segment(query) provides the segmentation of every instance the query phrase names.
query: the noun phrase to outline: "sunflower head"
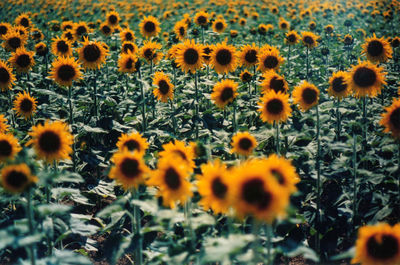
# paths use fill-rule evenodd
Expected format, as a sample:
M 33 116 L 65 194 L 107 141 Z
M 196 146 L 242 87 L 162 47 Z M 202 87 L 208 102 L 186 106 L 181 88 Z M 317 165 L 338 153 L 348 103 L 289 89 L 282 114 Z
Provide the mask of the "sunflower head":
M 213 31 L 217 33 L 223 33 L 225 30 L 227 26 L 227 25 L 224 19 L 223 18 L 219 18 L 215 20 L 212 25 Z
M 24 37 L 18 32 L 12 29 L 10 29 L 7 33 L 2 36 L 3 40 L 4 40 L 2 45 L 5 49 L 7 51 L 15 51 L 20 48 L 23 48 L 25 44 L 26 41 Z
M 112 35 L 114 31 L 114 27 L 113 27 L 109 24 L 107 22 L 103 22 L 99 27 L 100 31 L 104 36 L 108 36 Z
M 240 62 L 243 66 L 247 67 L 251 67 L 257 64 L 258 60 L 258 55 L 259 49 L 253 42 L 252 45 L 246 45 L 242 47 L 240 53 L 239 51 L 239 56 Z
M 275 90 L 266 91 L 258 104 L 261 119 L 265 122 L 271 123 L 278 122 L 285 122 L 291 115 L 292 110 L 289 103 L 289 95 L 284 93 L 278 92 L 273 91 Z
M 126 149 L 123 150 L 114 154 L 111 160 L 114 164 L 110 171 L 109 177 L 116 180 L 118 184 L 122 185 L 125 190 L 128 190 L 132 188 L 137 188 L 139 184 L 144 183 L 145 177 L 151 171 L 146 165 L 143 160 L 142 154 L 138 152 L 133 152 L 133 153 Z
M 180 40 L 184 40 L 187 34 L 188 25 L 187 24 L 184 20 L 181 20 L 176 23 L 174 27 L 175 36 Z
M 202 174 L 196 176 L 198 181 L 197 183 L 198 191 L 202 198 L 199 203 L 205 211 L 212 209 L 214 213 L 227 213 L 228 209 L 230 205 L 229 186 L 230 175 L 226 165 L 219 161 L 220 160 L 216 160 L 212 162 L 211 161 L 201 166 L 201 170 Z
M 397 37 L 392 38 L 390 43 L 393 48 L 396 48 L 400 46 L 400 37 L 399 37 L 395 36 Z
M 318 104 L 320 91 L 319 90 L 316 86 L 306 81 L 303 81 L 299 86 L 295 87 L 292 94 L 293 102 L 294 104 L 298 104 L 299 108 L 303 111 L 306 111 L 312 107 Z
M 22 14 L 20 14 L 15 20 L 15 24 L 18 25 L 22 26 L 26 28 L 30 28 L 32 25 L 32 23 L 28 14 L 24 13 Z
M 136 66 L 137 61 L 138 63 L 138 59 L 136 55 L 137 54 L 131 53 L 133 52 L 129 52 L 127 53 L 121 53 L 118 63 L 119 71 L 123 73 L 132 73 L 137 71 Z
M 357 65 L 353 66 L 348 76 L 347 77 L 347 81 L 356 97 L 363 97 L 367 96 L 372 97 L 376 97 L 381 91 L 383 85 L 386 84 L 385 79 L 385 73 L 383 72 L 383 68 L 379 67 L 378 66 L 367 61 L 361 62 Z
M 51 49 L 52 53 L 57 56 L 62 56 L 67 57 L 72 56 L 72 52 L 73 52 L 71 43 L 70 42 L 68 39 L 56 37 L 52 39 L 53 43 L 52 41 Z
M 141 134 L 136 132 L 133 132 L 129 134 L 123 134 L 118 138 L 117 147 L 121 153 L 123 151 L 126 149 L 131 152 L 139 153 L 143 156 L 148 148 L 149 145 L 147 141 Z
M 110 25 L 111 27 L 115 27 L 118 26 L 120 19 L 120 17 L 118 13 L 114 11 L 109 12 L 106 16 L 106 23 Z
M 374 33 L 372 38 L 367 38 L 362 46 L 363 50 L 362 53 L 366 55 L 368 60 L 374 63 L 383 63 L 387 61 L 388 59 L 392 58 L 392 52 L 393 54 L 392 48 L 387 40 L 386 41 L 383 37 L 381 38 L 377 38 Z
M 0 22 L 0 39 L 4 39 L 2 38 L 10 31 L 12 27 L 11 24 L 4 22 Z
M 135 41 L 136 38 L 134 33 L 131 29 L 127 28 L 123 30 L 120 33 L 120 37 L 122 42 L 128 41 L 132 42 Z
M 258 68 L 261 72 L 265 72 L 271 70 L 279 71 L 279 68 L 284 61 L 283 57 L 281 57 L 278 49 L 274 47 L 270 46 L 267 48 L 262 48 L 260 51 L 258 58 Z
M 201 45 L 197 44 L 196 44 L 194 40 L 186 40 L 183 44 L 178 46 L 178 48 L 176 52 L 176 60 L 175 60 L 178 66 L 185 72 L 189 72 L 194 73 L 198 70 L 203 66 L 203 50 Z
M 173 141 L 175 142 L 170 142 L 166 144 L 162 145 L 163 149 L 164 150 L 159 153 L 160 158 L 168 157 L 170 155 L 176 156 L 183 159 L 185 165 L 187 170 L 191 172 L 193 172 L 193 171 L 195 167 L 194 159 L 195 155 L 193 149 L 190 145 L 186 145 L 184 142 L 177 140 Z
M 349 34 L 346 34 L 343 39 L 343 43 L 346 45 L 352 45 L 354 41 L 353 37 Z
M 89 41 L 89 39 L 85 37 L 84 38 L 84 42 L 82 43 L 82 47 L 78 48 L 79 59 L 85 69 L 90 69 L 94 70 L 98 69 L 105 63 L 106 57 L 108 53 L 101 42 L 95 41 Z
M 56 121 L 51 123 L 47 120 L 44 125 L 40 124 L 32 127 L 32 131 L 28 134 L 33 138 L 28 141 L 26 145 L 33 145 L 34 148 L 38 157 L 50 163 L 54 161 L 57 161 L 65 159 L 69 159 L 69 155 L 72 151 L 71 146 L 73 142 L 73 137 L 69 131 L 67 124 L 60 121 Z
M 302 37 L 301 38 L 304 45 L 310 49 L 311 49 L 317 46 L 318 45 L 318 41 L 317 41 L 319 37 L 315 34 L 311 32 L 303 32 L 301 33 Z
M 324 27 L 324 31 L 328 34 L 334 33 L 333 32 L 334 28 L 334 26 L 330 24 Z
M 26 190 L 30 186 L 38 181 L 37 177 L 33 176 L 29 167 L 25 164 L 19 164 L 17 165 L 9 165 L 5 167 L 1 170 L 1 183 L 4 189 L 12 193 L 20 193 Z
M 37 104 L 37 100 L 29 95 L 25 90 L 23 93 L 19 93 L 14 101 L 14 108 L 13 108 L 16 112 L 18 116 L 25 117 L 23 118 L 27 119 L 31 118 L 34 114 L 36 110 Z
M 253 77 L 253 75 L 247 70 L 245 70 L 241 72 L 240 77 L 240 78 L 243 83 L 250 83 L 252 81 Z
M 156 36 L 160 33 L 161 29 L 160 26 L 160 22 L 153 16 L 147 16 L 149 17 L 144 17 L 140 24 L 139 25 L 140 31 L 143 37 L 149 38 L 155 36 Z
M 11 134 L 8 134 L 0 133 L 0 162 L 2 162 L 8 160 L 12 160 L 15 156 L 21 149 L 17 139 Z
M 298 43 L 300 39 L 299 33 L 298 35 L 297 32 L 293 30 L 292 30 L 286 33 L 286 35 L 285 42 L 290 45 L 294 45 Z
M 153 85 L 157 87 L 153 90 L 153 92 L 154 96 L 160 101 L 166 103 L 167 103 L 169 99 L 172 100 L 173 98 L 173 92 L 174 86 L 171 84 L 170 79 L 164 72 L 157 72 L 154 74 L 153 81 Z
M 279 22 L 279 28 L 282 30 L 288 30 L 290 27 L 290 23 L 284 19 L 282 17 Z
M 27 73 L 35 64 L 34 56 L 34 52 L 25 50 L 25 48 L 18 48 L 12 55 L 9 60 L 18 73 Z
M 7 63 L 0 60 L 0 87 L 3 92 L 7 90 L 10 90 L 15 83 L 13 82 L 16 80 L 15 76 L 12 71 L 12 69 Z
M 136 54 L 139 50 L 137 46 L 134 42 L 128 41 L 124 41 L 122 44 L 122 48 L 121 53 L 126 53 L 130 52 L 135 54 L 135 52 Z
M 50 74 L 50 78 L 52 79 L 58 84 L 62 86 L 71 86 L 73 81 L 81 79 L 81 68 L 79 63 L 72 57 L 58 57 L 52 64 L 52 68 Z
M 228 103 L 232 102 L 236 98 L 238 94 L 237 90 L 238 84 L 232 80 L 226 79 L 222 80 L 214 85 L 212 94 L 211 95 L 211 100 L 220 108 L 224 108 Z
M 160 51 L 162 47 L 162 45 L 156 42 L 150 41 L 145 41 L 143 46 L 140 48 L 139 52 L 141 57 L 145 59 L 148 63 L 152 62 L 154 64 L 158 63 L 161 59 L 162 59 L 163 55 Z
M 347 97 L 351 92 L 350 85 L 349 87 L 348 80 L 348 76 L 347 78 L 348 73 L 342 71 L 338 71 L 340 72 L 333 73 L 330 79 L 329 80 L 329 86 L 328 91 L 329 95 L 337 98 L 340 99 Z
M 212 47 L 212 51 L 210 55 L 210 62 L 215 71 L 220 74 L 227 73 L 234 71 L 236 68 L 238 61 L 235 47 L 231 45 L 229 45 L 224 42 L 223 43 L 219 43 L 215 45 Z
M 382 115 L 382 117 L 380 121 L 380 124 L 385 127 L 384 131 L 388 133 L 390 132 L 394 138 L 399 139 L 400 139 L 400 99 L 395 99 L 392 104 L 391 106 L 385 108 L 385 111 Z
M 271 71 L 268 71 L 263 74 L 263 78 L 264 78 L 261 84 L 262 91 L 265 92 L 270 90 L 274 90 L 276 92 L 286 93 L 288 89 L 288 85 L 284 77 L 278 74 L 274 71 L 270 70 Z
M 3 114 L 0 114 L 0 133 L 4 133 L 8 131 L 9 129 L 9 125 L 6 123 L 8 122 L 6 118 L 5 118 Z
M 87 36 L 90 31 L 89 27 L 88 26 L 85 22 L 78 22 L 80 23 L 75 23 L 73 31 L 74 38 L 77 40 L 81 40 L 84 36 Z
M 256 148 L 257 144 L 256 138 L 248 132 L 237 132 L 232 138 L 231 146 L 232 145 L 231 153 L 233 153 L 245 156 L 249 156 L 252 154 L 254 149 Z
M 354 263 L 359 263 L 368 265 L 377 264 L 400 264 L 400 225 L 393 226 L 383 223 L 372 226 L 365 226 L 360 228 L 359 230 L 355 248 L 355 255 L 351 262 Z

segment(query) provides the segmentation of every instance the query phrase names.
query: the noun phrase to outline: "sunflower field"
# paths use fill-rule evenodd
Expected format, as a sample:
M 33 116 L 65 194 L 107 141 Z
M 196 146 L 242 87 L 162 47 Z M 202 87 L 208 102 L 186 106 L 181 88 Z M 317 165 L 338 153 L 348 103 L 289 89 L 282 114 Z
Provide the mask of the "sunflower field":
M 0 8 L 0 264 L 60 265 L 113 264 L 269 264 L 333 264 L 400 265 L 400 2 L 396 0 L 292 0 L 286 1 L 268 0 L 146 0 L 1 0 Z

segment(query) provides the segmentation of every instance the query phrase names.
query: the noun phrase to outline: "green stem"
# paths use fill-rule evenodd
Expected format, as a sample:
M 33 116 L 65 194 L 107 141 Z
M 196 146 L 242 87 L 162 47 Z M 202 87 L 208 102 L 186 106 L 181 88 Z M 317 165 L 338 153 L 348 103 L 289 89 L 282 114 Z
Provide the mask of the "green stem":
M 140 68 L 138 72 L 138 73 L 140 89 L 141 89 L 141 97 L 142 119 L 142 128 L 143 134 L 146 130 L 146 113 L 145 101 L 144 90 L 141 78 L 141 73 Z
M 271 224 L 267 224 L 266 227 L 267 245 L 267 263 L 268 265 L 272 265 L 273 263 L 272 246 L 272 237 L 273 231 L 272 226 Z
M 363 152 L 364 157 L 366 154 L 367 136 L 367 120 L 366 103 L 366 97 L 363 97 L 362 102 L 362 110 L 363 114 L 362 121 L 362 126 L 363 142 L 362 146 Z M 364 162 L 364 170 L 365 168 L 365 160 Z
M 353 210 L 353 225 L 355 225 L 355 221 L 357 214 L 357 188 L 356 184 L 357 176 L 357 148 L 356 150 L 357 138 L 355 132 L 353 132 L 353 154 L 352 158 L 353 166 Z
M 73 116 L 73 102 L 72 104 L 73 95 L 72 86 L 69 86 L 68 93 L 69 112 L 69 122 L 72 129 L 73 131 L 73 121 L 74 123 Z M 75 142 L 73 142 L 72 145 L 73 152 L 72 153 L 73 171 L 74 172 L 76 171 L 76 167 L 75 150 Z
M 191 249 L 194 253 L 195 250 L 195 236 L 192 225 L 191 216 L 192 218 L 191 212 L 192 214 L 191 204 L 191 200 L 190 198 L 185 202 L 184 209 L 184 214 L 186 223 L 187 231 L 188 238 L 190 239 L 190 243 Z
M 16 127 L 15 123 L 15 119 L 14 114 L 12 108 L 13 110 L 13 107 L 12 94 L 10 89 L 7 90 L 8 94 L 10 107 L 11 112 L 10 117 L 11 115 L 11 120 L 13 129 L 17 128 Z
M 171 113 L 173 125 L 173 132 L 175 136 L 177 132 L 177 127 L 175 113 L 175 108 L 174 103 L 172 98 L 170 101 Z
M 136 263 L 134 264 L 142 265 L 143 261 L 142 251 L 143 245 L 143 241 L 141 233 L 141 222 L 140 207 L 136 205 L 134 205 L 134 210 L 135 226 L 135 230 L 134 230 L 139 237 L 138 244 L 138 245 L 136 249 Z M 139 200 L 140 198 L 140 194 L 138 188 L 132 191 L 135 200 Z
M 233 122 L 232 120 L 233 124 L 233 133 L 235 134 L 237 130 L 236 115 L 236 101 L 234 101 L 233 104 Z
M 280 130 L 279 121 L 277 121 L 275 122 L 276 132 L 276 154 L 279 155 L 280 153 L 280 137 L 279 139 Z
M 288 50 L 287 58 L 288 64 L 287 62 L 288 68 L 288 77 L 290 74 L 291 66 L 290 61 L 291 49 L 291 45 L 289 45 Z
M 95 117 L 99 116 L 98 115 L 98 108 L 97 104 L 98 106 L 97 99 L 97 91 L 96 72 L 94 72 L 93 79 L 94 95 L 94 107 Z
M 336 115 L 337 121 L 336 119 L 337 123 L 337 139 L 339 142 L 340 137 L 341 125 L 341 119 L 339 110 L 340 104 L 340 99 L 338 98 L 336 102 Z
M 195 87 L 195 120 L 194 119 L 195 125 L 195 130 L 196 136 L 195 134 L 195 139 L 198 140 L 199 136 L 198 116 L 199 115 L 198 102 L 198 86 L 197 75 L 197 71 L 194 75 Z
M 317 104 L 316 109 L 316 117 L 317 121 L 316 128 L 317 148 L 316 162 L 317 178 L 316 188 L 317 190 L 317 201 L 316 224 L 317 231 L 316 236 L 316 248 L 318 254 L 320 251 L 320 244 L 319 235 L 318 228 L 319 230 L 320 219 L 321 195 L 321 191 L 320 190 L 321 186 L 320 165 L 320 122 L 319 111 L 319 107 Z
M 27 209 L 27 215 L 29 230 L 30 235 L 33 235 L 34 233 L 34 226 L 33 221 L 34 223 L 33 216 L 32 197 L 32 189 L 30 188 L 28 188 L 27 199 L 27 206 L 26 211 Z M 32 265 L 36 265 L 36 256 L 35 245 L 33 244 L 32 243 L 29 247 L 29 253 L 31 264 Z
M 309 74 L 309 49 L 307 45 L 306 47 L 306 79 L 308 82 Z
M 260 232 L 260 223 L 255 219 L 253 220 L 252 229 L 252 233 L 254 237 L 253 246 L 252 245 L 253 253 L 253 262 L 254 264 L 258 264 L 262 261 L 262 257 L 261 257 L 259 252 L 260 248 L 260 236 L 259 238 Z

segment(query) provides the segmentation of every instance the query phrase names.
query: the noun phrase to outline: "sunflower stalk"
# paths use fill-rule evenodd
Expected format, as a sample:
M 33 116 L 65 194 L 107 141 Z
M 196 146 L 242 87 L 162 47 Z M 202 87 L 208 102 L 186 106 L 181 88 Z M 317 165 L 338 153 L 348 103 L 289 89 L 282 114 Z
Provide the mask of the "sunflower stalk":
M 355 228 L 355 222 L 357 214 L 357 188 L 356 184 L 357 176 L 357 148 L 356 150 L 357 139 L 356 134 L 353 130 L 353 154 L 352 158 L 353 170 L 353 211 L 353 225 Z
M 267 224 L 265 227 L 265 231 L 267 238 L 267 263 L 268 265 L 272 265 L 273 263 L 272 247 L 272 243 L 273 231 L 272 226 L 271 224 Z
M 337 130 L 336 132 L 338 142 L 340 138 L 341 124 L 341 120 L 339 108 L 340 108 L 340 99 L 338 98 L 336 102 L 336 124 Z
M 186 224 L 188 238 L 190 239 L 190 244 L 192 251 L 195 251 L 195 236 L 192 224 L 192 219 L 191 221 L 192 215 L 192 213 L 191 200 L 189 199 L 185 202 L 184 207 L 184 213 Z
M 177 127 L 175 113 L 175 108 L 173 100 L 170 100 L 171 113 L 173 125 L 173 132 L 175 136 L 177 133 Z
M 236 133 L 237 129 L 236 114 L 236 101 L 234 101 L 233 104 L 233 122 L 232 120 L 233 126 L 233 133 Z
M 136 234 L 139 238 L 138 242 L 138 246 L 136 248 L 136 260 L 135 264 L 142 265 L 143 263 L 142 251 L 143 245 L 143 241 L 141 233 L 141 221 L 140 208 L 138 205 L 134 205 L 134 210 L 135 226 L 133 232 L 134 230 Z M 140 199 L 140 195 L 139 188 L 132 190 L 132 192 L 133 197 L 136 201 Z
M 275 121 L 276 133 L 276 154 L 279 155 L 280 153 L 280 140 L 279 136 L 280 132 L 280 126 L 279 121 Z
M 366 154 L 367 136 L 367 120 L 366 103 L 366 97 L 364 96 L 362 100 L 362 110 L 363 114 L 362 119 L 362 131 L 363 141 L 362 145 L 363 149 L 363 153 L 364 157 Z M 365 160 L 364 162 L 364 170 L 365 168 Z
M 94 96 L 93 94 L 94 100 L 94 109 L 95 117 L 98 117 L 98 108 L 97 104 L 98 106 L 97 99 L 97 91 L 96 72 L 94 72 L 93 76 L 93 80 Z
M 141 97 L 142 119 L 142 128 L 143 134 L 146 130 L 146 113 L 145 101 L 144 90 L 141 77 L 141 73 L 140 68 L 138 71 L 139 83 L 141 91 Z
M 12 127 L 15 129 L 16 127 L 15 123 L 15 119 L 14 114 L 12 110 L 13 106 L 12 97 L 11 90 L 9 89 L 8 88 L 7 93 L 8 93 L 9 101 L 11 112 L 10 116 L 11 116 Z
M 290 47 L 288 47 L 287 60 L 288 64 L 287 62 L 288 72 L 288 76 L 290 75 L 291 67 L 290 56 L 291 58 L 291 45 L 287 45 Z
M 252 229 L 252 233 L 254 237 L 253 246 L 252 245 L 253 253 L 253 260 L 254 264 L 258 264 L 259 263 L 263 260 L 259 252 L 260 248 L 261 248 L 260 243 L 260 236 L 259 238 L 260 232 L 260 223 L 255 219 L 253 220 Z
M 73 105 L 72 101 L 73 95 L 72 86 L 69 86 L 68 93 L 69 111 L 69 122 L 72 129 L 73 132 Z M 77 171 L 76 170 L 76 166 L 75 149 L 75 142 L 73 142 L 72 145 L 72 156 L 73 168 L 73 172 Z
M 319 229 L 320 221 L 320 217 L 321 197 L 321 190 L 320 192 L 321 186 L 320 165 L 320 122 L 319 111 L 319 107 L 317 104 L 316 109 L 316 120 L 317 118 L 316 130 L 317 148 L 316 161 L 317 181 L 316 185 L 317 193 L 317 200 L 316 223 L 317 232 L 316 235 L 316 240 L 315 244 L 317 253 L 320 253 L 320 241 L 318 229 Z
M 29 187 L 27 191 L 27 201 L 26 210 L 28 222 L 30 236 L 34 234 L 34 223 L 33 216 L 32 197 L 32 189 Z M 29 247 L 29 254 L 31 265 L 36 265 L 36 256 L 35 245 L 33 244 L 32 243 Z
M 195 115 L 194 119 L 195 127 L 195 134 L 196 132 L 195 139 L 197 140 L 199 138 L 199 134 L 198 117 L 198 111 L 199 113 L 198 104 L 198 88 L 197 71 L 194 75 L 195 87 Z
M 308 82 L 309 74 L 309 49 L 307 45 L 306 47 L 306 79 Z

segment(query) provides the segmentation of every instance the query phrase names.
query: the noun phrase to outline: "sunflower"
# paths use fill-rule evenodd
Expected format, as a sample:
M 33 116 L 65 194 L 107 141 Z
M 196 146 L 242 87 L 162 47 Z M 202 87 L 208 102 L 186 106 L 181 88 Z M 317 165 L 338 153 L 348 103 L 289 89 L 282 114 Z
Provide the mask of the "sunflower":
M 304 45 L 310 49 L 311 49 L 317 46 L 318 44 L 317 39 L 320 37 L 315 34 L 311 32 L 303 32 L 301 33 L 302 37 L 302 41 Z
M 267 72 L 265 71 L 272 70 L 279 71 L 280 66 L 284 61 L 283 57 L 280 56 L 278 48 L 272 47 L 268 49 L 267 48 L 261 49 L 258 58 L 258 67 L 257 69 L 262 72 Z
M 288 30 L 290 27 L 290 23 L 284 19 L 282 17 L 279 22 L 279 28 L 282 30 Z
M 343 39 L 343 42 L 345 45 L 349 45 L 353 44 L 354 40 L 352 36 L 348 34 L 346 34 Z
M 50 74 L 50 78 L 54 80 L 57 83 L 62 86 L 71 86 L 73 81 L 81 79 L 81 68 L 79 63 L 72 57 L 58 57 L 52 64 L 52 68 Z
M 82 47 L 78 48 L 79 59 L 82 63 L 84 68 L 87 69 L 91 69 L 93 70 L 98 69 L 102 66 L 101 65 L 105 63 L 106 57 L 108 54 L 103 45 L 103 43 L 96 41 L 89 41 L 87 37 L 84 37 L 84 42 L 82 43 Z
M 196 14 L 194 18 L 194 21 L 197 25 L 205 27 L 203 26 L 206 26 L 209 22 L 209 17 L 208 13 L 204 12 L 205 11 L 201 11 L 197 13 Z
M 173 99 L 173 95 L 174 87 L 171 83 L 169 77 L 163 72 L 156 72 L 154 75 L 153 79 L 153 83 L 156 87 L 153 91 L 154 96 L 160 101 L 166 103 L 167 103 L 169 98 L 171 100 Z
M 392 38 L 390 42 L 391 46 L 394 48 L 396 48 L 400 46 L 400 37 L 395 36 L 397 37 Z
M 22 38 L 26 41 L 28 40 L 29 36 L 29 30 L 26 28 L 22 26 L 15 26 L 11 29 L 15 32 L 19 33 L 21 37 Z
M 131 152 L 139 153 L 143 156 L 148 148 L 149 145 L 147 141 L 141 134 L 136 132 L 133 132 L 129 134 L 123 134 L 118 138 L 117 147 L 119 150 L 121 152 L 126 149 Z
M 259 49 L 253 42 L 252 45 L 246 44 L 248 45 L 243 46 L 238 54 L 239 59 L 242 65 L 248 68 L 253 66 L 257 64 L 258 60 L 258 53 Z
M 11 68 L 10 67 L 7 63 L 0 60 L 0 85 L 1 91 L 11 90 L 12 86 L 16 83 L 13 82 L 16 80 Z
M 157 36 L 161 30 L 160 26 L 160 22 L 153 16 L 147 16 L 146 18 L 145 16 L 139 25 L 140 31 L 143 37 L 149 38 L 155 36 Z
M 184 20 L 180 20 L 182 21 L 179 21 L 175 24 L 174 29 L 175 34 L 179 40 L 184 40 L 187 34 L 188 25 L 187 24 Z
M 261 84 L 262 91 L 265 92 L 271 90 L 273 90 L 278 93 L 278 92 L 285 93 L 288 91 L 288 84 L 284 77 L 278 74 L 274 71 L 268 71 L 263 74 L 263 78 L 264 78 Z
M 354 263 L 359 263 L 363 265 L 389 265 L 400 264 L 400 225 L 393 226 L 393 227 L 385 223 L 380 223 L 373 226 L 365 226 L 360 228 L 359 230 L 355 248 L 355 255 L 351 262 Z
M 334 26 L 330 24 L 324 27 L 324 30 L 327 34 L 331 34 L 333 32 L 334 28 Z
M 293 102 L 294 104 L 298 104 L 300 108 L 302 111 L 306 111 L 312 107 L 318 104 L 320 91 L 319 90 L 316 86 L 306 81 L 303 81 L 299 86 L 295 87 L 292 93 Z
M 203 53 L 203 57 L 202 55 L 204 63 L 208 65 L 210 64 L 210 59 L 211 59 L 210 55 L 212 51 L 212 45 L 202 45 Z
M 292 164 L 291 161 L 286 159 L 282 157 L 277 156 L 276 154 L 272 154 L 266 159 L 260 159 L 262 165 L 268 174 L 274 176 L 281 187 L 285 189 L 290 193 L 297 191 L 296 185 L 300 180 L 295 168 Z
M 25 48 L 19 48 L 14 52 L 13 52 L 11 57 L 10 57 L 9 61 L 13 66 L 16 69 L 17 73 L 27 73 L 35 64 L 34 56 L 34 52 L 25 50 Z
M 78 22 L 80 23 L 75 23 L 74 28 L 72 32 L 73 32 L 74 38 L 76 40 L 81 40 L 81 38 L 87 35 L 90 31 L 89 27 L 88 26 L 85 22 Z
M 26 40 L 19 34 L 21 33 L 16 32 L 13 30 L 9 30 L 6 34 L 2 35 L 4 36 L 2 37 L 4 41 L 2 45 L 5 49 L 7 51 L 15 51 L 20 48 L 24 47 Z
M 174 140 L 174 142 L 170 142 L 166 144 L 162 145 L 163 149 L 164 150 L 159 153 L 160 158 L 168 157 L 170 155 L 176 155 L 181 158 L 183 159 L 184 163 L 186 166 L 188 171 L 193 172 L 194 167 L 195 169 L 195 164 L 193 160 L 195 155 L 193 151 L 193 148 L 189 145 L 185 145 L 185 143 L 181 141 L 177 140 Z
M 74 23 L 71 21 L 63 21 L 61 24 L 61 30 L 63 31 L 72 30 L 74 27 Z
M 212 25 L 213 31 L 217 33 L 223 33 L 225 30 L 227 26 L 227 25 L 224 19 L 223 18 L 219 18 L 215 20 Z
M 374 32 L 373 37 L 365 39 L 365 43 L 362 46 L 362 50 L 363 48 L 362 54 L 366 54 L 368 60 L 374 63 L 383 63 L 387 61 L 388 59 L 392 58 L 392 54 L 393 52 L 389 42 L 382 37 L 383 38 L 377 38 Z
M 220 108 L 224 108 L 228 103 L 232 102 L 236 98 L 238 94 L 237 90 L 238 84 L 232 80 L 226 79 L 222 80 L 214 85 L 212 94 L 211 95 L 211 100 Z
M 130 52 L 134 54 L 136 54 L 139 50 L 139 49 L 135 43 L 130 41 L 124 41 L 122 44 L 122 48 L 121 53 L 126 53 Z
M 214 213 L 227 213 L 230 203 L 229 189 L 230 175 L 226 165 L 218 160 L 212 162 L 211 161 L 206 164 L 201 165 L 201 170 L 202 174 L 196 176 L 198 181 L 197 183 L 198 191 L 202 198 L 199 202 L 199 205 L 201 205 L 205 211 L 212 209 Z
M 13 103 L 14 107 L 13 109 L 15 110 L 18 116 L 23 117 L 26 119 L 28 119 L 33 116 L 36 110 L 37 104 L 37 100 L 29 95 L 25 90 L 22 94 L 21 91 L 16 97 L 16 98 Z
M 20 14 L 15 20 L 15 24 L 18 25 L 22 26 L 26 28 L 30 28 L 32 24 L 31 20 L 30 19 L 28 14 L 24 13 L 22 14 Z
M 8 131 L 9 129 L 9 125 L 7 124 L 7 120 L 2 113 L 1 115 L 0 113 L 0 133 L 4 133 Z
M 142 154 L 138 152 L 130 152 L 126 149 L 122 150 L 122 151 L 115 153 L 111 159 L 114 165 L 110 170 L 109 176 L 111 179 L 115 179 L 118 184 L 122 185 L 125 190 L 128 190 L 132 188 L 137 188 L 139 184 L 144 183 L 145 177 L 150 171 L 150 170 L 143 161 Z
M 178 66 L 181 67 L 182 71 L 187 72 L 195 73 L 197 69 L 198 71 L 203 65 L 203 50 L 201 45 L 196 44 L 194 40 L 187 40 L 181 45 L 180 45 L 176 52 L 176 60 L 175 60 Z
M 0 161 L 2 162 L 7 160 L 8 159 L 13 159 L 15 156 L 21 149 L 17 139 L 11 134 L 8 134 L 0 133 Z
M 75 35 L 73 34 L 73 30 L 68 30 L 64 32 L 63 33 L 61 36 L 61 38 L 66 39 L 72 43 L 76 41 Z
M 187 199 L 193 195 L 191 190 L 192 184 L 188 180 L 189 172 L 185 161 L 179 156 L 170 154 L 166 156 L 161 158 L 160 158 L 157 165 L 157 169 L 152 172 L 150 178 L 147 183 L 148 185 L 155 186 L 159 187 L 158 196 L 162 196 L 163 200 L 163 205 L 167 207 L 174 208 L 177 201 L 183 204 L 187 201 Z
M 300 37 L 296 31 L 293 30 L 286 33 L 286 35 L 285 42 L 290 45 L 294 45 L 298 43 L 300 39 Z
M 265 122 L 271 123 L 276 122 L 285 122 L 291 115 L 292 110 L 289 103 L 289 95 L 281 92 L 275 92 L 274 90 L 270 90 L 265 92 L 263 97 L 261 98 L 261 102 L 258 103 L 260 115 L 261 119 Z
M 118 26 L 118 25 L 120 21 L 120 17 L 118 13 L 114 11 L 109 12 L 106 16 L 106 23 L 112 27 L 114 27 Z
M 232 147 L 231 152 L 236 154 L 245 156 L 249 156 L 254 152 L 252 151 L 256 148 L 257 144 L 256 138 L 248 132 L 238 132 L 232 137 L 232 141 L 231 143 Z
M 44 35 L 43 34 L 39 29 L 35 28 L 33 30 L 32 28 L 31 35 L 32 39 L 37 42 L 38 42 L 44 39 Z
M 382 117 L 380 121 L 380 124 L 385 127 L 384 131 L 388 133 L 391 132 L 393 137 L 400 139 L 400 99 L 395 99 L 392 104 L 391 106 L 385 108 L 385 113 L 382 114 Z
M 155 64 L 162 59 L 163 55 L 159 50 L 162 48 L 162 45 L 156 42 L 150 41 L 145 41 L 143 46 L 140 48 L 139 52 L 142 58 L 144 58 L 148 63 L 153 62 L 153 64 Z
M 33 145 L 34 148 L 39 158 L 43 159 L 48 162 L 58 161 L 64 159 L 69 159 L 69 154 L 73 152 L 71 146 L 73 143 L 73 137 L 69 131 L 67 126 L 64 122 L 58 121 L 52 122 L 46 121 L 44 125 L 40 124 L 32 127 L 32 131 L 27 133 L 33 138 L 27 142 L 26 146 Z
M 16 165 L 9 165 L 5 167 L 1 170 L 1 183 L 4 189 L 12 193 L 20 193 L 24 191 L 31 185 L 38 181 L 37 177 L 31 175 L 31 171 L 29 167 L 25 164 L 20 164 Z
M 102 22 L 104 23 L 100 24 L 99 29 L 100 27 L 100 32 L 105 36 L 109 36 L 113 34 L 114 30 L 114 28 L 110 26 L 107 22 Z
M 243 83 L 250 83 L 252 81 L 253 77 L 253 75 L 247 70 L 245 70 L 241 72 L 240 77 L 240 78 Z
M 222 42 L 224 43 L 219 43 L 215 45 L 212 47 L 212 51 L 210 55 L 210 63 L 211 65 L 218 74 L 228 73 L 234 71 L 238 62 L 236 51 L 235 47 L 231 45 L 227 45 L 226 42 Z
M 248 160 L 233 170 L 230 180 L 230 187 L 232 190 L 232 204 L 238 217 L 242 219 L 249 215 L 254 217 L 258 220 L 271 223 L 278 217 L 282 217 L 286 214 L 285 211 L 289 203 L 289 195 L 286 189 L 283 189 L 272 175 L 267 172 L 260 161 L 256 160 Z
M 133 53 L 129 52 L 127 53 L 123 53 L 121 54 L 119 60 L 118 58 L 118 63 L 119 71 L 123 73 L 132 73 L 137 71 L 136 66 L 136 64 L 138 60 L 137 56 Z
M 348 73 L 342 71 L 338 71 L 338 72 L 332 74 L 331 78 L 329 79 L 329 83 L 328 94 L 339 99 L 342 99 L 348 96 L 351 92 L 350 86 L 349 86 L 347 77 Z
M 10 31 L 12 27 L 11 24 L 4 22 L 0 22 L 0 39 L 4 39 L 2 38 Z
M 309 24 L 309 29 L 311 30 L 315 30 L 316 29 L 316 25 L 315 21 L 310 21 Z
M 127 28 L 125 29 L 120 32 L 120 36 L 121 40 L 122 43 L 128 41 L 132 42 L 135 41 L 136 38 L 134 33 L 131 29 Z
M 373 64 L 367 61 L 363 62 L 359 62 L 359 65 L 352 66 L 350 73 L 347 77 L 347 81 L 356 97 L 363 97 L 367 96 L 372 97 L 376 97 L 381 91 L 382 85 L 386 84 L 385 77 L 386 73 L 382 72 L 383 68 Z
M 72 52 L 73 52 L 71 45 L 71 43 L 66 39 L 57 37 L 52 39 L 53 43 L 52 41 L 51 49 L 52 53 L 57 56 L 62 56 L 67 57 L 72 56 Z

